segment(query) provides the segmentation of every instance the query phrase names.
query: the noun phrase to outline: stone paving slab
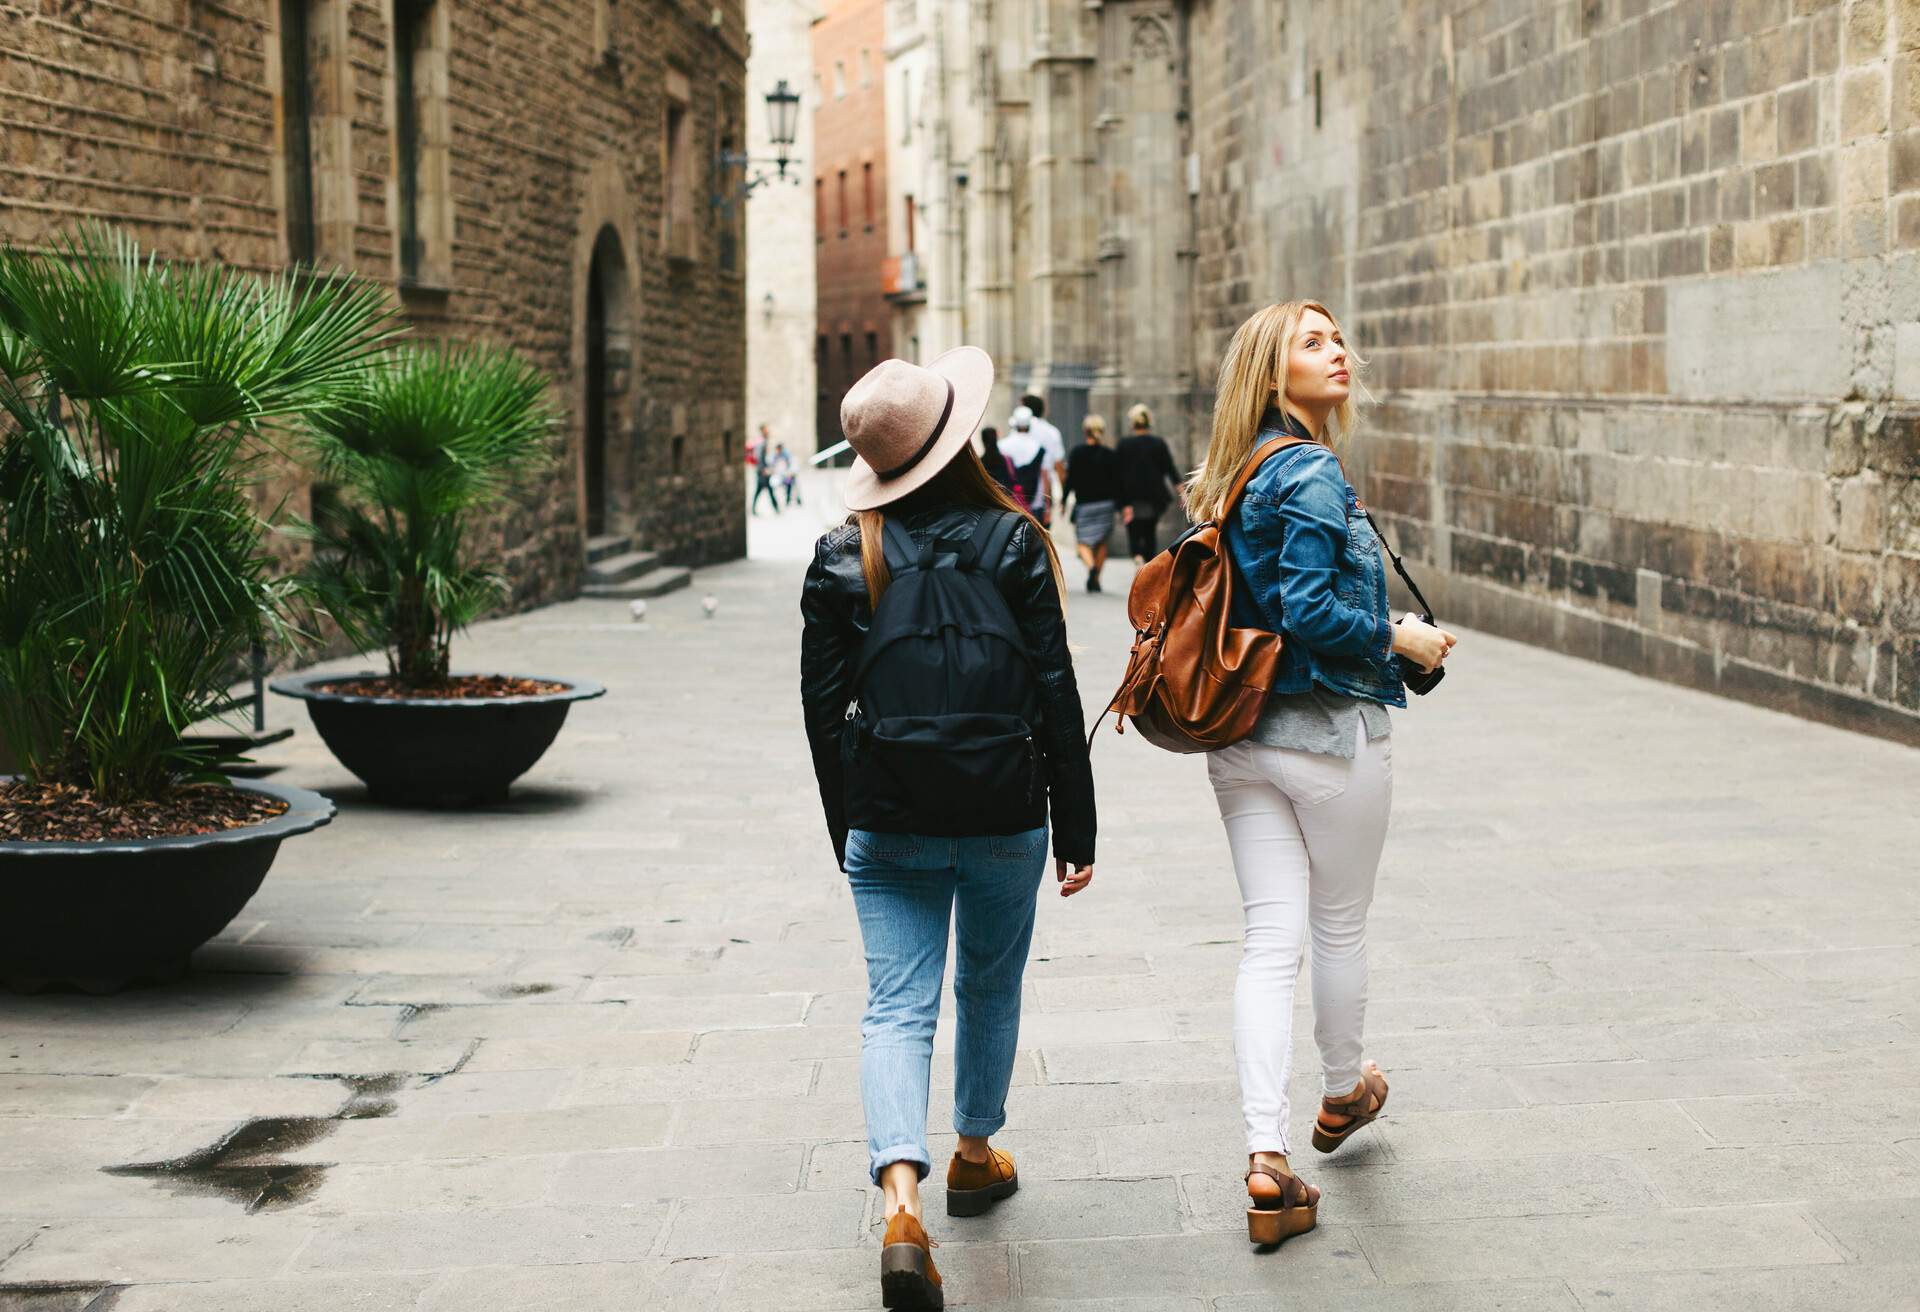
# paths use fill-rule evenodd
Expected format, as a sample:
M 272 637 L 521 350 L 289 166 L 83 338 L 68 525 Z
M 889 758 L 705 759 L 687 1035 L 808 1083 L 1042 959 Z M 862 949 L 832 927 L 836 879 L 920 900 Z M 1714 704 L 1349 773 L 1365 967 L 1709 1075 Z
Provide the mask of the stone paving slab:
M 1096 746 L 1102 853 L 1093 889 L 1068 903 L 1043 893 L 1004 1143 L 1021 1160 L 1022 1192 L 986 1218 L 946 1219 L 938 1169 L 926 1194 L 954 1305 L 1031 1312 L 1417 1312 L 1920 1307 L 1920 884 L 1912 879 L 1920 753 L 1468 633 L 1442 691 L 1395 718 L 1396 808 L 1373 921 L 1370 1050 L 1396 1081 L 1392 1113 L 1335 1157 L 1299 1159 L 1325 1196 L 1320 1230 L 1268 1253 L 1245 1244 L 1231 1028 L 1240 910 L 1203 766 L 1104 731 Z M 853 907 L 822 832 L 795 698 L 799 573 L 818 523 L 756 520 L 756 561 L 709 570 L 633 623 L 623 602 L 578 602 L 483 625 L 462 644 L 461 662 L 600 678 L 611 695 L 576 708 L 554 748 L 502 808 L 468 815 L 383 809 L 333 763 L 291 703 L 272 711 L 301 730 L 266 756 L 282 777 L 336 797 L 339 822 L 285 848 L 259 894 L 178 985 L 109 997 L 0 997 L 0 1312 L 250 1312 L 781 1308 L 834 1312 L 877 1307 L 878 1202 L 868 1185 L 857 1070 L 864 971 Z M 1124 566 L 1102 596 L 1070 595 L 1069 622 L 1090 707 L 1124 662 Z M 289 1118 L 252 1164 L 282 1174 L 273 1190 L 220 1170 L 155 1180 L 102 1169 L 183 1157 L 264 1116 Z M 949 1002 L 935 1059 L 928 1145 L 944 1164 L 954 1072 Z M 1318 1076 L 1303 990 L 1290 1085 L 1302 1140 Z

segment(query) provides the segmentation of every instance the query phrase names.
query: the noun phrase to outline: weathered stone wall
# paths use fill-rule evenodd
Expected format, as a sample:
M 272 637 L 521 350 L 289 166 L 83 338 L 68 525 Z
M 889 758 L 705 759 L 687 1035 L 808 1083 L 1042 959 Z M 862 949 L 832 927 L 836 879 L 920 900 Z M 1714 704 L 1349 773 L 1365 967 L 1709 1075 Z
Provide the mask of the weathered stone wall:
M 609 524 L 677 562 L 699 564 L 745 553 L 740 456 L 744 440 L 744 256 L 736 230 L 708 218 L 714 154 L 723 137 L 745 140 L 743 0 L 435 0 L 433 61 L 417 65 L 437 108 L 426 117 L 427 167 L 438 178 L 422 201 L 422 227 L 446 234 L 414 285 L 402 288 L 393 217 L 397 200 L 391 0 L 308 0 L 319 266 L 343 266 L 390 285 L 419 332 L 507 342 L 550 371 L 567 424 L 564 456 L 528 498 L 492 517 L 518 606 L 572 594 L 581 574 L 585 487 L 582 457 L 587 273 L 596 236 L 610 227 L 619 244 L 631 368 L 617 371 L 607 458 Z M 24 0 L 0 0 L 0 236 L 41 247 L 84 218 L 109 219 L 164 255 L 221 260 L 264 273 L 287 263 L 278 0 Z M 685 93 L 692 238 L 669 252 L 665 220 L 665 101 L 672 79 Z M 289 468 L 274 493 L 305 509 L 304 474 Z
M 1371 364 L 1364 377 L 1378 398 L 1349 463 L 1406 555 L 1436 577 L 1431 600 L 1456 621 L 1890 736 L 1920 741 L 1920 0 L 1474 0 L 1384 6 L 1361 0 L 1200 0 L 1191 8 L 1190 69 L 1201 187 L 1196 237 L 1194 373 L 1210 380 L 1228 335 L 1255 308 L 1294 295 L 1327 299 Z

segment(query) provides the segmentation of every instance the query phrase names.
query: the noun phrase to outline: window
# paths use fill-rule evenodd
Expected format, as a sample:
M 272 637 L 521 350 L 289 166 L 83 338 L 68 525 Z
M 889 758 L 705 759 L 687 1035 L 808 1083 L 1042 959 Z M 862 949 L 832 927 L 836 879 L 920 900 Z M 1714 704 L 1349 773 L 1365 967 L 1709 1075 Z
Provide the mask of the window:
M 829 337 L 825 334 L 819 334 L 817 338 L 816 357 L 816 372 L 820 388 L 825 389 L 828 384 L 831 366 Z
M 415 0 L 394 0 L 393 60 L 395 83 L 396 172 L 398 183 L 398 210 L 396 226 L 402 279 L 417 281 L 422 260 L 419 222 L 421 133 L 417 56 L 423 42 L 427 5 Z
M 920 339 L 918 335 L 912 335 L 909 340 L 912 363 L 922 363 Z
M 1318 130 L 1322 125 L 1322 82 L 1321 69 L 1315 68 L 1313 75 L 1314 125 Z
M 916 210 L 914 197 L 908 193 L 905 197 L 905 252 L 910 253 L 915 252 L 916 218 Z
M 399 277 L 403 285 L 444 285 L 450 280 L 452 259 L 451 159 L 446 67 L 447 15 L 439 0 L 393 0 L 392 70 L 394 174 L 392 219 Z
M 279 0 L 279 41 L 283 119 L 282 148 L 284 159 L 284 220 L 289 262 L 312 264 L 316 253 L 312 135 L 313 96 L 308 23 L 310 0 Z
M 847 171 L 843 169 L 838 171 L 837 178 L 838 188 L 838 222 L 839 236 L 843 238 L 847 236 L 848 226 Z
M 676 435 L 671 440 L 671 473 L 678 476 L 682 471 L 685 440 L 684 435 Z
M 901 70 L 900 87 L 900 109 L 903 126 L 902 131 L 901 144 L 906 145 L 912 143 L 912 113 L 910 91 L 910 69 L 904 68 Z
M 720 443 L 721 449 L 721 457 L 723 466 L 730 463 L 733 458 L 733 442 L 731 429 L 722 432 Z
M 725 200 L 716 228 L 719 268 L 723 271 L 732 272 L 737 270 L 741 217 L 741 207 L 733 202 L 737 194 L 732 165 L 728 164 L 718 169 L 717 190 Z M 731 156 L 735 152 L 734 136 L 729 132 L 721 136 L 719 150 L 723 158 Z
M 824 191 L 824 178 L 816 175 L 816 241 L 824 241 L 827 227 L 826 205 Z
M 865 332 L 865 348 L 868 368 L 871 368 L 879 363 L 877 332 Z
M 873 232 L 874 210 L 873 181 L 873 165 L 869 162 L 862 165 L 863 196 L 863 210 L 865 231 Z
M 813 105 L 820 105 L 825 99 L 823 81 L 821 73 L 817 68 L 812 71 Z
M 667 93 L 662 131 L 661 151 L 665 198 L 662 232 L 662 245 L 670 258 L 691 259 L 693 254 L 695 233 L 693 207 L 691 117 L 689 110 L 690 87 L 685 75 L 669 68 L 667 75 Z
M 855 370 L 852 339 L 851 334 L 842 333 L 840 338 L 845 382 L 850 387 L 857 378 Z
M 835 99 L 844 98 L 847 87 L 845 66 L 844 61 L 835 61 L 834 70 Z
M 860 52 L 860 87 L 865 88 L 871 87 L 871 62 L 870 49 L 862 48 Z

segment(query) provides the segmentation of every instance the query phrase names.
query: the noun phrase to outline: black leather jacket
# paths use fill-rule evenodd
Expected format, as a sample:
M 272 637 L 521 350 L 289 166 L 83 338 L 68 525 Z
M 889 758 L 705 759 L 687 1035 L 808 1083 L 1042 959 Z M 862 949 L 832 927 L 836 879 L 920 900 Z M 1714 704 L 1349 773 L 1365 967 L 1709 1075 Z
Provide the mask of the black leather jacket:
M 1055 856 L 1078 866 L 1093 863 L 1096 825 L 1094 792 L 1083 713 L 1068 647 L 1062 607 L 1047 554 L 1031 521 L 1017 525 L 994 577 L 1019 626 L 1039 679 L 1043 717 L 1037 735 L 1046 763 Z M 850 680 L 870 619 L 858 526 L 848 523 L 820 537 L 803 586 L 802 695 L 806 727 L 826 818 L 837 857 L 844 867 L 847 826 L 840 734 L 851 695 Z M 915 507 L 909 500 L 893 512 L 913 538 L 966 538 L 977 524 L 980 510 L 951 504 Z

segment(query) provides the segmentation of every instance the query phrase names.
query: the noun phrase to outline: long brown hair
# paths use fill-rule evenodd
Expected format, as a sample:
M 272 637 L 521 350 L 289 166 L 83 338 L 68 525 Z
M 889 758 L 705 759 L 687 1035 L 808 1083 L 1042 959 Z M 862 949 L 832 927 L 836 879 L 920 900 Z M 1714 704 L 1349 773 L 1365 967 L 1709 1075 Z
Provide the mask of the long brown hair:
M 1031 513 L 990 476 L 970 444 L 925 485 L 909 496 L 914 505 L 950 505 L 1016 512 L 1026 517 L 1047 551 L 1054 580 L 1064 608 L 1065 585 L 1061 563 L 1050 535 Z M 870 606 L 876 607 L 892 577 L 885 561 L 883 508 L 857 512 L 848 519 L 860 528 L 862 563 Z
M 1291 300 L 1266 307 L 1244 322 L 1231 339 L 1219 369 L 1209 446 L 1202 464 L 1190 475 L 1185 500 L 1189 515 L 1196 523 L 1215 519 L 1242 465 L 1253 452 L 1261 420 L 1269 404 L 1283 400 L 1288 357 L 1303 313 L 1310 309 L 1323 314 L 1338 329 L 1338 320 L 1320 301 Z M 1356 415 L 1352 396 L 1333 409 L 1330 426 L 1334 433 L 1316 435 L 1316 439 L 1337 451 L 1353 431 Z M 1366 363 L 1350 345 L 1346 351 L 1358 383 L 1358 369 Z

